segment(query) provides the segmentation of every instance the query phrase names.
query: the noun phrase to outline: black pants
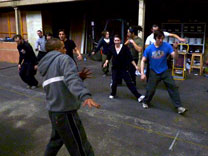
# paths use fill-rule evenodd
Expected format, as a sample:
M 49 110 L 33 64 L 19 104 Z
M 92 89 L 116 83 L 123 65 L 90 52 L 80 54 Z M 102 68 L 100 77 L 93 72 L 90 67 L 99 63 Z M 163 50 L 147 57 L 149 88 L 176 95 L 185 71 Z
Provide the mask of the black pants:
M 34 75 L 36 74 L 36 70 L 34 70 L 34 64 L 30 63 L 28 63 L 24 62 L 21 66 L 21 68 L 19 72 L 19 74 L 22 80 L 30 86 L 36 86 L 38 85 L 38 81 L 35 79 Z
M 112 81 L 113 79 L 112 88 L 111 86 L 112 90 L 111 95 L 115 96 L 116 94 L 118 81 L 118 77 L 121 77 L 125 81 L 127 86 L 132 93 L 133 93 L 136 98 L 139 98 L 141 95 L 137 90 L 131 78 L 128 70 L 120 70 L 112 69 Z
M 39 51 L 38 56 L 37 55 L 38 62 L 48 53 L 46 52 Z
M 158 85 L 161 80 L 162 80 L 167 88 L 167 89 L 172 101 L 173 101 L 175 107 L 178 107 L 182 106 L 179 94 L 178 89 L 175 84 L 175 82 L 172 77 L 171 72 L 168 70 L 160 74 L 156 74 L 153 70 L 150 70 L 149 73 L 149 77 L 147 85 L 146 92 L 144 100 L 144 103 L 149 104 L 153 97 L 155 93 L 157 85 Z
M 94 156 L 94 153 L 92 148 L 89 142 L 88 142 L 86 134 L 84 128 L 80 119 L 77 112 L 76 111 L 72 111 L 70 112 L 49 112 L 49 116 L 52 124 L 52 131 L 50 140 L 46 148 L 45 155 L 46 156 L 56 156 L 56 155 L 64 143 L 66 147 L 71 156 Z
M 130 63 L 129 71 L 130 73 L 131 78 L 135 86 L 136 86 L 136 73 L 135 75 L 136 70 L 132 63 Z M 138 59 L 134 59 L 135 63 L 137 64 L 138 63 Z

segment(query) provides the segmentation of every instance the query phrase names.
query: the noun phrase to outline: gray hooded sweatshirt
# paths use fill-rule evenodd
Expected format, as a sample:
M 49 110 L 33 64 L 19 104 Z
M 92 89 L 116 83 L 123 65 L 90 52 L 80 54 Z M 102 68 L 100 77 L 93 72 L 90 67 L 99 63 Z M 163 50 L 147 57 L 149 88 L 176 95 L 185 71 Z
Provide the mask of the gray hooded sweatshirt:
M 44 78 L 43 85 L 44 91 L 46 92 L 46 96 L 47 108 L 49 111 L 56 112 L 62 112 L 76 110 L 80 108 L 81 102 L 89 98 L 91 98 L 91 94 L 90 93 L 84 85 L 78 74 L 77 68 L 75 63 L 73 59 L 72 59 L 67 55 L 61 53 L 57 51 L 52 51 L 50 52 L 49 52 L 43 57 L 39 63 L 39 65 L 38 69 L 40 73 L 43 77 Z

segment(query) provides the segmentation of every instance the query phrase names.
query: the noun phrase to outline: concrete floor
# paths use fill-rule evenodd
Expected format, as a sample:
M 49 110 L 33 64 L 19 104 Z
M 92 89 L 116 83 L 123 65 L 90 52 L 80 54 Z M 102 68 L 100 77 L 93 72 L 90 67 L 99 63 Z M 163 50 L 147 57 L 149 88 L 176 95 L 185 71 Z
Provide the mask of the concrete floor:
M 89 59 L 85 62 L 79 62 L 80 69 L 85 66 L 89 68 L 93 71 L 93 78 L 85 80 L 86 85 L 92 93 L 95 100 L 102 105 L 102 109 L 98 109 L 81 108 L 79 113 L 84 125 L 89 139 L 94 149 L 96 156 L 207 156 L 208 150 L 208 92 L 206 92 L 208 88 L 208 79 L 202 76 L 189 75 L 186 81 L 176 81 L 178 86 L 183 104 L 190 110 L 183 116 L 177 114 L 173 106 L 163 83 L 159 85 L 156 93 L 151 103 L 153 105 L 150 109 L 144 110 L 129 91 L 125 85 L 118 87 L 118 98 L 111 100 L 107 98 L 110 92 L 109 84 L 111 77 L 101 77 L 102 73 L 100 69 L 100 62 L 91 61 Z M 50 137 L 51 127 L 45 106 L 43 89 L 41 87 L 33 90 L 26 89 L 26 84 L 23 83 L 19 77 L 16 65 L 5 63 L 0 63 L 0 156 L 39 156 L 43 155 L 45 147 Z M 139 92 L 145 94 L 145 83 L 138 80 L 137 87 Z M 69 155 L 64 145 L 57 156 L 64 156 Z M 177 134 L 179 134 L 171 150 L 169 150 Z M 39 82 L 42 82 L 41 77 L 37 75 Z

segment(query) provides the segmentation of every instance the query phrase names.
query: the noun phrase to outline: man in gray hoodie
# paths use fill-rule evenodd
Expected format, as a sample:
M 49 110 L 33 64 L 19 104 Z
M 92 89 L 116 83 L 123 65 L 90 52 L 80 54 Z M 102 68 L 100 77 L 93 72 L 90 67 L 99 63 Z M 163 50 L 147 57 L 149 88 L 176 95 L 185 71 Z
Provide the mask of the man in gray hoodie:
M 44 78 L 43 87 L 46 93 L 46 97 L 47 107 L 49 112 L 49 116 L 52 124 L 52 132 L 50 140 L 48 144 L 45 152 L 45 156 L 55 156 L 64 143 L 66 147 L 71 156 L 94 156 L 93 150 L 90 144 L 87 139 L 84 128 L 78 115 L 77 110 L 80 108 L 82 101 L 84 106 L 87 105 L 90 107 L 95 107 L 99 109 L 100 105 L 93 101 L 90 93 L 84 85 L 82 81 L 79 76 L 76 65 L 72 58 L 64 53 L 64 44 L 58 39 L 55 38 L 50 40 L 46 43 L 46 50 L 48 53 L 40 60 L 38 69 L 40 73 Z

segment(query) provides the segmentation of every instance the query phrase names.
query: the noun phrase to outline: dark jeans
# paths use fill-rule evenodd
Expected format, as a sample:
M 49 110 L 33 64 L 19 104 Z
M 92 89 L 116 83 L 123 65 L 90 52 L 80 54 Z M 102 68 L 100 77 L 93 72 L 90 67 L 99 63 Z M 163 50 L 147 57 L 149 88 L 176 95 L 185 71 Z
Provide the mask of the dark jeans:
M 52 131 L 50 140 L 46 148 L 45 155 L 46 156 L 56 156 L 59 150 L 62 146 L 64 143 L 66 147 L 71 156 L 94 156 L 94 153 L 92 148 L 89 142 L 88 142 L 86 134 L 84 128 L 80 119 L 78 115 L 77 111 L 72 111 L 68 112 L 49 112 L 49 116 L 52 124 Z
M 129 69 L 130 75 L 132 80 L 136 87 L 136 73 L 135 75 L 136 70 L 132 63 L 130 63 L 130 65 Z M 135 63 L 137 64 L 138 63 L 138 59 L 134 59 Z
M 178 89 L 175 84 L 175 82 L 172 77 L 171 72 L 168 70 L 160 74 L 156 74 L 153 70 L 150 70 L 149 73 L 149 77 L 147 85 L 146 92 L 144 100 L 144 103 L 149 104 L 153 97 L 155 93 L 157 85 L 158 85 L 161 80 L 162 80 L 167 88 L 170 97 L 173 102 L 175 107 L 182 107 L 181 102 L 179 94 Z
M 21 66 L 21 68 L 19 72 L 19 74 L 22 80 L 30 86 L 36 86 L 38 85 L 38 81 L 35 79 L 34 75 L 36 74 L 36 70 L 34 70 L 34 64 L 30 63 L 26 63 L 24 62 Z
M 111 86 L 112 90 L 111 95 L 115 96 L 116 94 L 118 82 L 118 77 L 121 77 L 125 81 L 127 86 L 132 93 L 133 93 L 136 98 L 139 98 L 141 95 L 137 90 L 131 78 L 128 70 L 120 70 L 112 69 L 112 78 L 113 82 L 112 83 L 112 88 Z
M 46 52 L 39 51 L 37 58 L 38 62 L 48 53 Z

